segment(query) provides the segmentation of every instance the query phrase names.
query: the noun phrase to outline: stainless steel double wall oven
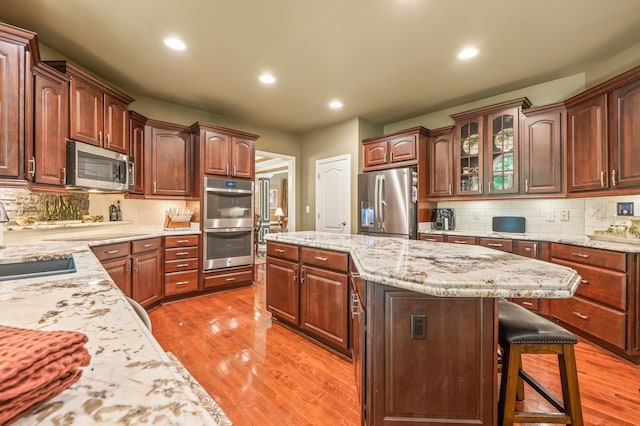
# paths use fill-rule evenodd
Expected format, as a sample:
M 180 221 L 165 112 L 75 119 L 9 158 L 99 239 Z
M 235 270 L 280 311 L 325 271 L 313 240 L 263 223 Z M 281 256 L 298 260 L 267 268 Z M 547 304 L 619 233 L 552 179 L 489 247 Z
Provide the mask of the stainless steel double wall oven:
M 203 270 L 207 271 L 232 267 L 251 265 L 253 261 L 254 215 L 254 181 L 204 177 L 204 195 L 203 254 Z

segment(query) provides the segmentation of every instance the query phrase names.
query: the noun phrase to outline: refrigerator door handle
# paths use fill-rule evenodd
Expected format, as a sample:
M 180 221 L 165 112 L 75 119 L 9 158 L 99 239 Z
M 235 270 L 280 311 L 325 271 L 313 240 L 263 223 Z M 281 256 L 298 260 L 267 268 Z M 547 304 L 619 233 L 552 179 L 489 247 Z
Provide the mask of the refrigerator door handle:
M 384 175 L 379 175 L 380 181 L 378 194 L 379 206 L 380 230 L 385 233 L 384 225 L 385 221 L 385 209 L 386 205 L 385 198 L 386 195 L 385 190 L 385 179 Z
M 379 209 L 379 193 L 380 179 L 380 175 L 376 175 L 375 178 L 374 201 L 374 218 L 375 228 L 376 232 L 378 230 L 380 226 Z

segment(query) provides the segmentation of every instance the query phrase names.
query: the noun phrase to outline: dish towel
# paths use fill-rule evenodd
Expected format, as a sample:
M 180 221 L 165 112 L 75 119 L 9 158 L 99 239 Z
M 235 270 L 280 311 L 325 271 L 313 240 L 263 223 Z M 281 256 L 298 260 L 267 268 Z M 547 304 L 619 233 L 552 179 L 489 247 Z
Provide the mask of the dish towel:
M 0 325 L 0 425 L 7 424 L 47 399 L 60 393 L 78 380 L 83 372 L 77 367 L 88 366 L 91 356 L 83 345 L 89 340 L 85 334 L 72 331 L 45 331 L 24 329 Z

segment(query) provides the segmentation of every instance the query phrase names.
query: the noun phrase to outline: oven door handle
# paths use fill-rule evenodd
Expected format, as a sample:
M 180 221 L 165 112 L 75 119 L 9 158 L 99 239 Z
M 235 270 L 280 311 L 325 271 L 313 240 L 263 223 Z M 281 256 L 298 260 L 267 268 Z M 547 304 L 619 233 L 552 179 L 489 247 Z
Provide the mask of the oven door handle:
M 206 193 L 207 192 L 228 193 L 253 194 L 253 190 L 249 190 L 230 188 L 205 188 Z
M 252 227 L 244 227 L 242 228 L 216 228 L 214 229 L 210 228 L 206 228 L 204 229 L 204 233 L 239 233 L 250 232 L 254 231 Z

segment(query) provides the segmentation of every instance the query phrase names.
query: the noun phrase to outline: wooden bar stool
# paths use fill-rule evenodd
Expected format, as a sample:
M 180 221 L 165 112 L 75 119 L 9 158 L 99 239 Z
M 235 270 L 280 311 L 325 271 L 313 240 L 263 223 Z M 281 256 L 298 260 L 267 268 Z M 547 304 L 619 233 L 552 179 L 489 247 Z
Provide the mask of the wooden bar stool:
M 574 346 L 578 341 L 574 335 L 560 326 L 514 303 L 500 299 L 499 304 L 499 343 L 503 350 L 501 383 L 498 410 L 498 425 L 512 425 L 516 423 L 543 423 L 583 425 L 582 415 L 574 350 Z M 562 390 L 562 402 L 522 369 L 522 354 L 557 354 Z M 524 400 L 524 381 L 559 411 L 557 412 L 530 412 L 516 411 L 515 406 L 516 400 Z

